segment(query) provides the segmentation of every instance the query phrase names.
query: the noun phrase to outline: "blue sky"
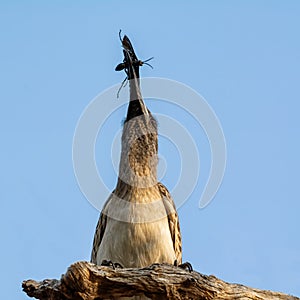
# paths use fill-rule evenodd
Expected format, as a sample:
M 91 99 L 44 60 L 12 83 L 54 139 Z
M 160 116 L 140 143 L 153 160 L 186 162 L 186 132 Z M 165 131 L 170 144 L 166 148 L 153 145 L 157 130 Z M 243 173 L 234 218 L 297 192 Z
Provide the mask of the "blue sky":
M 222 125 L 227 145 L 227 168 L 222 185 L 213 201 L 203 210 L 198 209 L 198 202 L 209 172 L 209 147 L 203 131 L 197 142 L 202 147 L 199 183 L 190 198 L 179 210 L 183 239 L 184 260 L 190 261 L 198 272 L 215 275 L 226 281 L 239 283 L 259 288 L 280 291 L 300 296 L 299 176 L 300 162 L 299 121 L 300 43 L 299 36 L 300 18 L 300 3 L 295 1 L 191 1 L 187 4 L 179 1 L 152 2 L 96 1 L 53 1 L 49 3 L 37 1 L 1 1 L 0 10 L 1 116 L 0 120 L 1 140 L 0 196 L 1 200 L 1 235 L 4 239 L 1 250 L 1 280 L 5 285 L 1 296 L 11 299 L 27 299 L 21 291 L 21 280 L 29 279 L 59 278 L 69 265 L 76 261 L 89 259 L 98 212 L 83 196 L 77 184 L 72 165 L 72 141 L 77 122 L 86 105 L 99 93 L 124 79 L 124 74 L 115 72 L 114 67 L 123 59 L 117 32 L 121 29 L 130 37 L 140 58 L 145 59 L 154 55 L 153 70 L 144 66 L 141 72 L 142 76 L 165 77 L 185 83 L 200 93 L 215 111 Z M 101 172 L 106 174 L 107 184 L 113 187 L 116 179 L 110 164 L 104 166 L 100 134 L 96 146 Z M 170 164 L 163 181 L 167 186 L 172 187 L 179 171 Z M 117 126 L 110 126 L 106 132 L 108 139 L 120 128 L 125 109 L 115 116 Z M 168 111 L 154 102 L 148 103 L 153 111 L 159 113 Z M 169 144 L 162 139 L 161 151 L 167 157 Z M 181 111 L 174 111 L 173 117 L 179 120 L 184 119 Z M 175 152 L 168 159 L 179 159 Z

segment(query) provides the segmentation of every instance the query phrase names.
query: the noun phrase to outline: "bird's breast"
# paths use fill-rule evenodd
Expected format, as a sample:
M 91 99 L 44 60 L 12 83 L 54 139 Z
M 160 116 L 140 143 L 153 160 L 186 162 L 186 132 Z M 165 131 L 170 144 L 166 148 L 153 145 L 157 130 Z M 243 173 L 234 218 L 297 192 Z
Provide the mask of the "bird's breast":
M 99 251 L 98 250 L 97 263 L 100 264 L 105 259 L 117 262 L 126 267 L 145 267 L 155 263 L 169 263 L 173 264 L 175 260 L 175 254 L 167 218 L 164 218 L 153 222 L 143 223 L 136 223 L 124 222 L 108 218 L 107 225 Z

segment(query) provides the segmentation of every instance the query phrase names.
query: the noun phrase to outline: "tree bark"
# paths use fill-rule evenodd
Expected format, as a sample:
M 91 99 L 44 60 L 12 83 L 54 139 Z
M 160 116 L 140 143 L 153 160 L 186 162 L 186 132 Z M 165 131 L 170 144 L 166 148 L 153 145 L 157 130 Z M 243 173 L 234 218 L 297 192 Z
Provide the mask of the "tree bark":
M 300 298 L 277 292 L 255 289 L 238 284 L 233 284 L 227 283 L 211 275 L 209 276 L 201 274 L 197 272 L 190 272 L 174 266 L 165 264 L 155 264 L 146 268 L 136 269 L 114 269 L 110 267 L 99 266 L 86 262 L 78 262 L 71 265 L 60 280 L 52 279 L 47 279 L 40 282 L 29 280 L 24 281 L 22 285 L 23 289 L 29 297 L 33 297 L 43 300 L 65 300 L 69 299 L 78 300 L 91 300 L 110 299 L 127 296 L 138 296 L 145 295 L 151 299 L 197 299 L 201 300 L 220 299 L 253 299 L 257 300 L 262 299 L 279 299 L 300 300 Z

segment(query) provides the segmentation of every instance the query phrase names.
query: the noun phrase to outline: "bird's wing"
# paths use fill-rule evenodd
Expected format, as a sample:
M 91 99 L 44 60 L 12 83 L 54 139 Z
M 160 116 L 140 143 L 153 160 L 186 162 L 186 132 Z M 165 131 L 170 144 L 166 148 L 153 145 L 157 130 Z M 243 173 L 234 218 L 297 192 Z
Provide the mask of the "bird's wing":
M 164 200 L 164 204 L 166 209 L 169 226 L 170 231 L 173 242 L 173 245 L 176 258 L 178 264 L 182 264 L 182 245 L 180 229 L 178 214 L 177 215 L 175 204 L 168 190 L 162 183 L 158 183 L 158 187 L 161 195 Z
M 91 262 L 95 264 L 97 264 L 97 254 L 106 228 L 107 220 L 107 215 L 104 213 L 103 212 L 105 209 L 113 194 L 111 194 L 108 199 L 105 203 L 104 205 L 97 224 L 93 242 L 93 246 L 91 256 Z

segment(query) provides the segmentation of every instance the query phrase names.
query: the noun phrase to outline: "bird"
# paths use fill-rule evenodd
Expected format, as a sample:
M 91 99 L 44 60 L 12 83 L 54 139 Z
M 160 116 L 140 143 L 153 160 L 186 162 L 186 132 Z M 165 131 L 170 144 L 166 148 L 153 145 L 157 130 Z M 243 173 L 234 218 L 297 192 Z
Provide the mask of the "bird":
M 138 60 L 128 36 L 124 35 L 122 41 L 124 60 L 116 69 L 125 70 L 129 84 L 129 101 L 126 118 L 123 127 L 121 142 L 121 151 L 117 184 L 102 208 L 95 232 L 91 257 L 91 262 L 98 265 L 105 264 L 127 268 L 143 268 L 155 263 L 164 263 L 182 265 L 182 242 L 178 214 L 173 200 L 168 190 L 157 178 L 158 154 L 158 123 L 146 105 L 141 95 L 139 68 L 143 65 L 142 61 Z

